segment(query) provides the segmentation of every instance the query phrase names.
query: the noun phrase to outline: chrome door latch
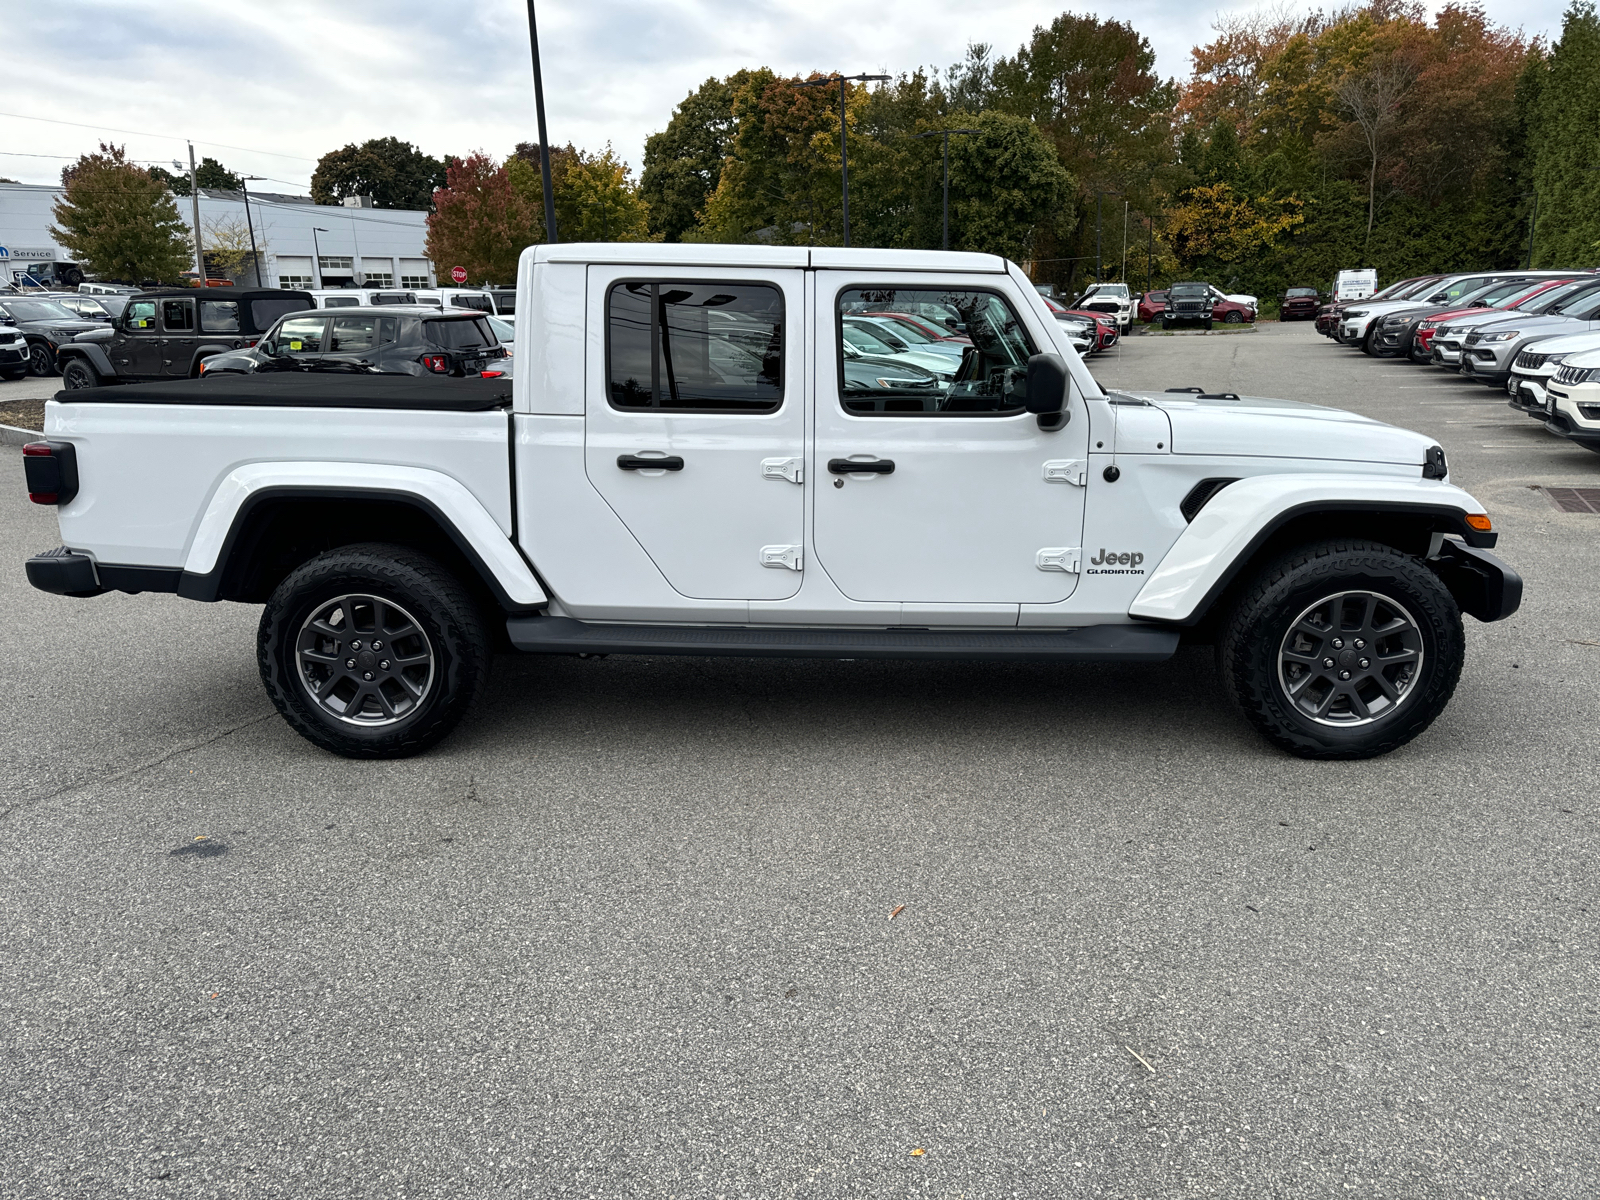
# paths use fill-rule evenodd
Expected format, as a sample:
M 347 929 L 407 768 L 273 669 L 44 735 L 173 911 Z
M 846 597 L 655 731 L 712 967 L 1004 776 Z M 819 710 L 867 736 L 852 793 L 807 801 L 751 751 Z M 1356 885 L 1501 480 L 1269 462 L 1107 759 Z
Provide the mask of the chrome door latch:
M 1080 574 L 1081 548 L 1041 548 L 1036 555 L 1036 568 L 1042 571 L 1057 571 L 1073 574 Z
M 803 484 L 803 467 L 801 458 L 770 458 L 762 460 L 762 478 L 767 479 L 784 479 L 795 484 Z
M 1043 463 L 1043 478 L 1046 483 L 1065 483 L 1081 487 L 1086 485 L 1086 464 L 1078 460 L 1053 460 Z
M 760 561 L 762 568 L 785 569 L 799 572 L 803 569 L 802 547 L 793 545 L 774 545 L 762 547 L 760 551 Z

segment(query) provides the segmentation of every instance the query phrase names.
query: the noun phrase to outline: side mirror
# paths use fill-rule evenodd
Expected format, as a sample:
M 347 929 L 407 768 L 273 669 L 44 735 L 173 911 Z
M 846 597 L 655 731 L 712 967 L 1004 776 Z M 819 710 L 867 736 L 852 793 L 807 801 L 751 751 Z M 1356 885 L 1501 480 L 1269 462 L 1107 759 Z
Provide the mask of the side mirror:
M 1045 353 L 1032 355 L 1027 364 L 1026 410 L 1038 416 L 1040 429 L 1054 429 L 1063 424 L 1068 375 L 1065 363 L 1059 355 Z

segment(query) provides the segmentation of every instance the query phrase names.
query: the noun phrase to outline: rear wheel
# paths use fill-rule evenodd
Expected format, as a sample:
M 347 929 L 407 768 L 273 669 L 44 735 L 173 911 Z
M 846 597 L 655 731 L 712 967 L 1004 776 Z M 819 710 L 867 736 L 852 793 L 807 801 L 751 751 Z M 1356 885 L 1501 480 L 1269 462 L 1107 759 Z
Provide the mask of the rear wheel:
M 1325 542 L 1297 549 L 1261 570 L 1234 606 L 1217 650 L 1224 686 L 1255 727 L 1274 744 L 1300 757 L 1320 759 L 1368 758 L 1398 748 L 1425 730 L 1450 701 L 1465 657 L 1460 611 L 1444 583 L 1418 559 L 1381 544 L 1351 540 Z
M 324 749 L 352 758 L 398 758 L 426 750 L 451 731 L 481 692 L 489 676 L 490 642 L 482 614 L 465 588 L 436 561 L 401 546 L 362 543 L 327 552 L 293 570 L 274 591 L 263 612 L 258 637 L 259 667 L 266 690 L 281 714 L 297 732 Z
M 90 364 L 81 358 L 73 358 L 62 369 L 63 383 L 66 390 L 75 390 L 93 388 L 99 385 L 99 377 Z
M 57 373 L 55 354 L 49 347 L 42 343 L 32 343 L 29 348 L 29 367 L 33 374 L 40 376 L 50 376 Z

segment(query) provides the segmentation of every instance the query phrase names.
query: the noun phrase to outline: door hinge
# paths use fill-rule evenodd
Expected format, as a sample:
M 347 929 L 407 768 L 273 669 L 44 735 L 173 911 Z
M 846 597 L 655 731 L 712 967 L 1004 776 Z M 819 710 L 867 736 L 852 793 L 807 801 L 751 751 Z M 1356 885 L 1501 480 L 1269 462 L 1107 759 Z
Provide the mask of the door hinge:
M 1043 463 L 1043 477 L 1046 482 L 1055 483 L 1066 483 L 1078 486 L 1086 486 L 1086 464 L 1078 460 L 1052 460 Z
M 760 562 L 763 567 L 799 571 L 803 570 L 802 547 L 793 545 L 774 545 L 762 547 L 760 551 Z
M 1041 548 L 1036 555 L 1036 567 L 1042 571 L 1059 571 L 1072 574 L 1080 574 L 1081 548 Z
M 801 458 L 769 458 L 762 460 L 762 478 L 767 479 L 784 479 L 792 483 L 799 484 L 803 483 L 803 466 Z

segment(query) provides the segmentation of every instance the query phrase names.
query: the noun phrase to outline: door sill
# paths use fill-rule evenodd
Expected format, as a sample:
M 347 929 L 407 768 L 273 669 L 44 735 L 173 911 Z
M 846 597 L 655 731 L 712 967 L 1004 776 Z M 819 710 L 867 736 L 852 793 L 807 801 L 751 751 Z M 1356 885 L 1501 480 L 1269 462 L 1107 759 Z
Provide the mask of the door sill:
M 1063 630 L 1001 630 L 997 631 L 812 628 L 728 627 L 598 624 L 560 617 L 513 617 L 506 622 L 510 640 L 518 650 L 536 653 L 734 656 L 749 657 L 999 660 L 1012 661 L 1043 659 L 1097 662 L 1154 662 L 1169 659 L 1179 647 L 1178 630 L 1138 624 L 1103 625 Z

